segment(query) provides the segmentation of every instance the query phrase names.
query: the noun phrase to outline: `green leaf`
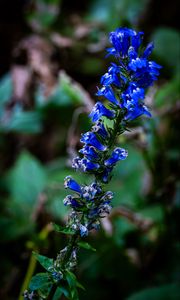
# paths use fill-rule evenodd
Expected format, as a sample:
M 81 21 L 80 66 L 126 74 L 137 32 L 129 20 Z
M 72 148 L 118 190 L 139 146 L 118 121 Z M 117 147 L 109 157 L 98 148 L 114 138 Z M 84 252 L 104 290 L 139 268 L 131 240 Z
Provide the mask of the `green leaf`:
M 176 72 L 180 70 L 180 62 L 179 58 L 180 48 L 180 44 L 179 39 L 180 41 L 180 35 L 178 31 L 174 29 L 166 27 L 161 27 L 163 28 L 158 28 L 154 33 L 150 39 L 154 41 L 155 47 L 153 53 L 159 57 L 168 67 L 168 72 L 172 72 L 174 71 Z
M 59 286 L 61 287 L 58 287 L 55 294 L 53 298 L 53 300 L 59 300 L 61 295 L 63 294 L 67 299 L 70 299 L 70 294 L 68 289 L 64 286 Z
M 96 249 L 92 247 L 89 243 L 81 241 L 79 243 L 78 241 L 78 246 L 85 249 L 89 250 L 96 251 Z
M 12 79 L 10 75 L 9 74 L 5 75 L 2 79 L 1 77 L 0 84 L 0 108 L 11 98 L 13 90 L 12 81 Z
M 3 130 L 8 132 L 8 131 L 24 133 L 31 133 L 33 134 L 38 133 L 42 131 L 42 118 L 40 113 L 31 111 L 27 112 L 20 110 L 22 111 L 17 111 L 15 110 L 12 114 L 8 122 L 4 124 L 3 124 L 2 128 Z
M 87 91 L 78 83 L 74 81 L 71 80 L 73 79 L 64 72 L 61 72 L 59 76 L 59 80 L 57 85 L 54 89 L 50 96 L 46 99 L 42 93 L 41 89 L 37 90 L 35 97 L 37 105 L 41 107 L 53 105 L 60 107 L 72 106 L 82 104 L 85 102 L 87 103 L 89 100 L 89 104 L 91 105 L 89 97 L 90 97 L 87 93 Z
M 41 288 L 44 288 L 44 286 L 49 286 L 53 283 L 48 273 L 40 273 L 36 274 L 36 275 L 32 277 L 29 287 L 32 291 L 37 290 Z
M 75 233 L 72 229 L 61 226 L 54 223 L 52 224 L 55 231 L 58 232 L 62 233 L 67 234 L 73 235 Z
M 79 299 L 77 290 L 76 286 L 77 288 L 77 281 L 76 277 L 73 273 L 68 270 L 66 270 L 65 277 L 66 275 L 66 279 L 68 283 L 70 290 L 71 298 L 69 299 L 73 300 L 77 300 Z
M 37 204 L 38 196 L 43 190 L 45 186 L 46 182 L 46 174 L 45 170 L 38 160 L 31 155 L 27 152 L 22 152 L 18 158 L 14 166 L 10 171 L 7 176 L 6 183 L 12 198 L 13 198 L 16 205 L 18 205 L 18 209 L 21 209 L 21 214 L 23 210 L 27 217 L 33 210 Z
M 143 290 L 127 298 L 127 300 L 167 300 L 176 300 L 180 299 L 180 285 L 178 284 L 168 284 L 170 285 L 165 285 L 158 287 L 151 288 Z
M 50 270 L 50 269 L 53 265 L 53 259 L 51 258 L 49 258 L 45 256 L 39 254 L 35 252 L 33 252 L 33 254 L 40 264 L 48 271 Z

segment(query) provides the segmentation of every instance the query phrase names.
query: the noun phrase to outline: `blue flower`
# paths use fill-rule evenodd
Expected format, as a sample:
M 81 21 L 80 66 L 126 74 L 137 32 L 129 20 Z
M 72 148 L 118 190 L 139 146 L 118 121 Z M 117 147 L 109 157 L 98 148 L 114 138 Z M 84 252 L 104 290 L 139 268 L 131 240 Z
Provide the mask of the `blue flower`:
M 102 193 L 102 189 L 101 188 L 97 183 L 93 182 L 91 185 L 83 187 L 82 193 L 82 197 L 88 201 L 92 200 L 100 194 Z
M 72 196 L 73 195 L 68 195 L 64 198 L 63 202 L 65 206 L 71 206 L 73 208 L 77 208 L 82 207 L 83 204 L 80 203 L 80 199 L 78 199 Z
M 120 28 L 115 31 L 110 33 L 109 39 L 113 46 L 116 51 L 116 52 L 117 57 L 118 55 L 123 58 L 127 57 L 129 47 L 131 46 L 136 50 L 134 51 L 138 51 L 139 46 L 141 45 L 143 33 L 141 32 L 136 33 L 134 30 L 126 28 Z M 114 54 L 114 52 L 112 48 L 109 51 L 110 54 Z
M 90 114 L 89 113 L 89 117 L 93 120 L 91 121 L 96 122 L 103 116 L 104 116 L 110 119 L 114 118 L 115 116 L 115 112 L 112 110 L 107 109 L 101 102 L 97 102 L 93 108 Z
M 90 145 L 101 151 L 105 151 L 107 148 L 106 146 L 102 145 L 100 141 L 97 138 L 95 133 L 93 132 L 88 132 L 84 134 L 83 134 L 80 140 L 81 142 L 86 144 L 89 145 Z
M 145 95 L 145 92 L 143 88 L 139 88 L 134 82 L 132 82 L 125 91 L 126 92 L 122 93 L 122 99 L 121 106 L 122 108 L 126 108 L 128 110 L 126 111 L 131 110 L 137 108 L 135 107 L 140 105 L 138 104 L 143 102 L 140 100 L 143 100 Z
M 100 136 L 105 139 L 109 136 L 109 134 L 106 129 L 102 121 L 103 120 L 99 120 L 97 123 L 96 122 L 94 126 L 93 124 L 92 131 L 95 132 Z
M 101 178 L 102 182 L 107 183 L 108 183 L 111 177 L 110 175 L 112 171 L 113 167 L 111 165 L 110 167 L 106 167 L 103 171 L 101 175 Z
M 142 104 L 138 105 L 134 107 L 130 108 L 126 114 L 124 119 L 130 121 L 135 120 L 133 119 L 137 118 L 142 115 L 147 115 L 145 116 L 151 117 L 151 113 L 149 112 L 147 107 L 144 105 L 140 105 Z
M 68 188 L 80 194 L 81 194 L 81 187 L 71 176 L 67 176 L 66 178 L 65 176 L 64 183 L 65 188 Z
M 77 157 L 73 159 L 72 167 L 76 169 L 78 169 L 83 172 L 87 172 L 94 171 L 98 170 L 100 167 L 101 166 L 97 163 L 93 162 L 90 160 L 86 158 L 83 158 Z
M 87 227 L 81 224 L 80 224 L 79 228 L 81 237 L 84 237 L 88 235 L 88 231 Z
M 115 64 L 116 63 L 111 63 L 111 65 L 108 69 L 108 72 L 105 73 L 101 78 L 101 79 L 100 83 L 104 86 L 108 86 L 112 84 L 118 87 L 120 87 L 122 83 L 122 80 L 125 81 L 126 81 L 126 78 L 122 76 L 122 79 L 121 81 L 119 75 L 122 73 L 120 67 Z
M 137 71 L 139 69 L 148 67 L 147 66 L 147 61 L 148 60 L 144 59 L 137 57 L 136 59 L 132 59 L 129 63 L 128 65 L 129 69 L 129 70 L 133 71 Z
M 119 106 L 119 101 L 117 99 L 111 86 L 104 86 L 100 89 L 99 89 L 96 95 L 98 96 L 102 96 L 109 100 L 112 103 L 118 106 Z
M 112 153 L 110 157 L 109 159 L 108 157 L 108 159 L 104 161 L 104 165 L 109 167 L 110 166 L 116 165 L 115 164 L 117 161 L 126 159 L 127 155 L 128 157 L 128 153 L 125 149 L 121 148 L 115 148 Z
M 153 48 L 154 50 L 154 45 L 152 41 L 151 43 L 148 44 L 142 55 L 142 58 L 148 58 L 152 52 Z
M 89 159 L 98 159 L 99 157 L 98 153 L 94 147 L 92 146 L 86 145 L 81 149 L 80 148 L 79 152 L 84 155 Z

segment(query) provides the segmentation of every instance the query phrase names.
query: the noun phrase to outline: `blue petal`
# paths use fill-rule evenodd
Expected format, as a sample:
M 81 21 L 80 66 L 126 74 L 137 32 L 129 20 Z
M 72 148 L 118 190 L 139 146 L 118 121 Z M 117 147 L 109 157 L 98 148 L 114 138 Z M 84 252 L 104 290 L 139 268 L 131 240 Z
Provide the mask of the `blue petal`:
M 81 187 L 71 176 L 67 176 L 64 180 L 64 184 L 65 188 L 68 188 L 76 192 L 81 194 Z
M 86 145 L 81 149 L 79 151 L 80 153 L 88 157 L 89 158 L 93 159 L 97 159 L 99 157 L 98 154 L 93 146 L 90 146 Z
M 115 112 L 112 110 L 107 109 L 101 102 L 97 102 L 93 108 L 90 114 L 89 113 L 89 117 L 93 120 L 91 121 L 96 122 L 103 116 L 107 116 L 106 117 L 111 119 L 115 117 Z
M 125 149 L 121 148 L 115 148 L 112 153 L 110 158 L 104 161 L 105 166 L 113 166 L 117 161 L 126 159 L 127 155 L 128 157 L 128 153 Z
M 154 45 L 152 41 L 151 43 L 148 44 L 142 55 L 142 58 L 148 58 L 152 52 L 153 48 L 154 50 Z
M 104 151 L 108 148 L 102 144 L 101 143 L 97 138 L 95 133 L 91 132 L 86 132 L 88 133 L 83 134 L 80 140 L 81 142 L 86 144 L 89 145 L 90 145 L 101 151 Z
M 102 121 L 103 120 L 99 120 L 92 128 L 92 131 L 97 133 L 97 134 L 103 138 L 107 138 L 109 135 Z
M 112 103 L 119 106 L 119 102 L 116 98 L 113 90 L 110 86 L 104 86 L 100 89 L 99 89 L 96 95 L 100 96 L 104 96 L 107 99 Z

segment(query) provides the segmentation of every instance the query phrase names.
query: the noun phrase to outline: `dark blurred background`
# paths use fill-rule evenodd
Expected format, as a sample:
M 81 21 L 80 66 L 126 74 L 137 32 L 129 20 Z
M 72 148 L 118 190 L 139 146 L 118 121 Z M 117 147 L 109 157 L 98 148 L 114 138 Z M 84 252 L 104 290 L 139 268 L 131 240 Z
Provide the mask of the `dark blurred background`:
M 43 271 L 31 254 L 33 250 L 53 258 L 66 243 L 66 238 L 52 231 L 50 222 L 65 223 L 68 212 L 62 202 L 66 192 L 63 186 L 64 177 L 70 174 L 82 182 L 90 182 L 91 176 L 74 173 L 70 166 L 72 158 L 76 155 L 80 145 L 79 141 L 80 133 L 86 131 L 90 126 L 87 116 L 96 100 L 95 95 L 101 75 L 105 72 L 111 60 L 105 57 L 105 50 L 108 45 L 108 33 L 118 27 L 125 26 L 145 32 L 144 43 L 154 40 L 155 48 L 151 58 L 163 66 L 159 81 L 147 91 L 146 103 L 152 110 L 153 118 L 133 121 L 131 131 L 119 137 L 119 143 L 130 152 L 128 158 L 117 166 L 112 181 L 107 188 L 115 192 L 114 205 L 111 215 L 103 221 L 100 232 L 91 234 L 88 239 L 98 252 L 93 253 L 83 250 L 79 255 L 79 267 L 76 273 L 80 282 L 85 286 L 86 291 L 80 291 L 80 300 L 98 300 L 115 299 L 144 300 L 172 300 L 180 299 L 180 245 L 179 234 L 180 190 L 179 167 L 180 163 L 179 136 L 180 95 L 179 90 L 180 59 L 179 8 L 179 1 L 125 0 L 98 0 L 76 1 L 54 0 L 22 0 L 10 1 L 0 0 L 0 77 L 0 187 L 1 273 L 0 298 L 6 300 L 22 300 L 22 291 L 26 289 L 33 273 Z

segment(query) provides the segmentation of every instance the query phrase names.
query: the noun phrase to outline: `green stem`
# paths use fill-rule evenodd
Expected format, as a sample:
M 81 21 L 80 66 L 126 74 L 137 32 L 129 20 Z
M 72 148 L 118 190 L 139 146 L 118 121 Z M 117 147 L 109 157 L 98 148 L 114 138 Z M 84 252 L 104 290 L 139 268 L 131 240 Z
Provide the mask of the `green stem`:
M 34 271 L 36 267 L 37 261 L 35 257 L 32 252 L 30 259 L 26 275 L 22 285 L 18 299 L 18 300 L 22 300 L 24 299 L 23 294 L 23 292 L 27 289 L 32 276 L 33 276 Z
M 113 132 L 112 130 L 111 138 L 108 145 L 108 149 L 109 151 L 104 154 L 103 160 L 107 158 L 105 157 L 108 157 L 115 143 L 115 141 L 117 137 L 120 133 L 122 125 L 121 126 L 122 117 L 120 113 L 118 113 L 117 117 L 114 123 Z M 66 265 L 72 254 L 73 249 L 75 248 L 79 239 L 79 234 L 77 233 L 70 238 L 69 243 L 67 247 L 67 250 L 64 256 L 63 261 L 61 264 L 61 268 L 62 270 L 66 268 Z M 58 285 L 53 285 L 48 297 L 47 300 L 53 300 L 53 298 L 56 292 L 57 286 Z M 84 215 L 83 217 L 82 215 L 82 221 L 83 219 Z M 98 180 L 98 178 L 95 179 Z

